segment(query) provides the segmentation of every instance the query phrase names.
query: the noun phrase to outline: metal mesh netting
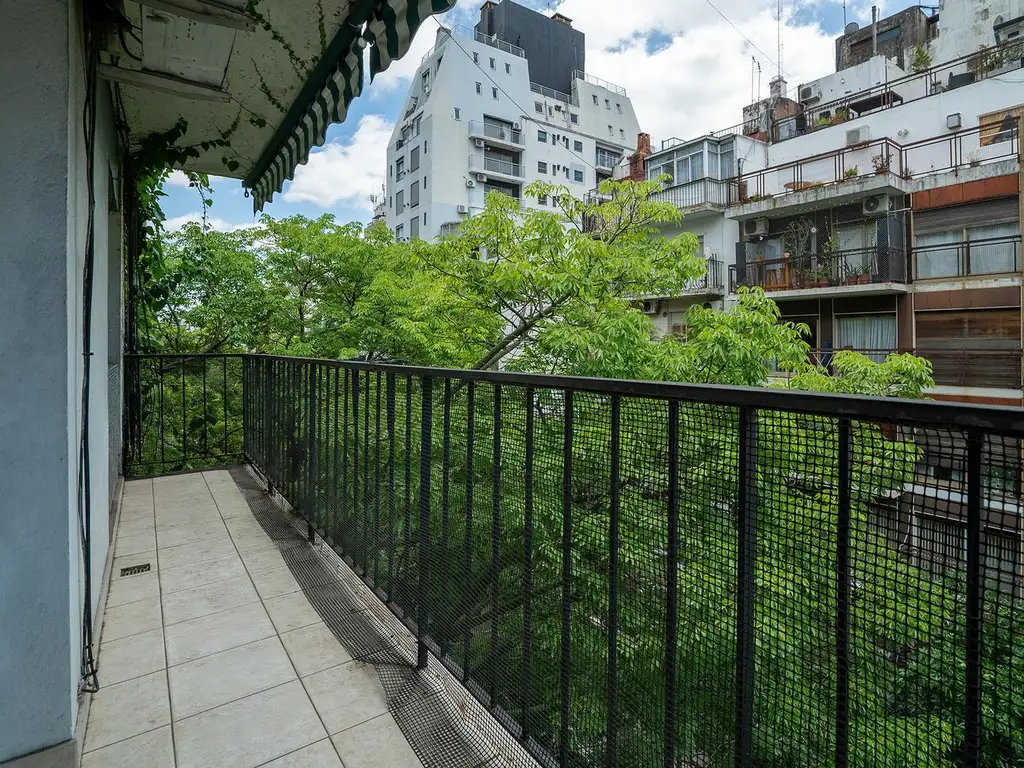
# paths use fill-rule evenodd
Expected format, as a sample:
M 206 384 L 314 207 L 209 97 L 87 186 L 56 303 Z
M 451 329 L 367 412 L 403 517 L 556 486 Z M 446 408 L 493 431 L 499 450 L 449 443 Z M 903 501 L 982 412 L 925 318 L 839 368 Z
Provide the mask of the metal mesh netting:
M 407 657 L 394 672 L 414 691 L 416 665 L 441 663 L 542 764 L 649 766 L 1024 766 L 1020 494 L 1022 422 L 1017 411 L 773 392 L 446 372 L 363 364 L 248 357 L 244 360 L 245 454 L 272 485 L 407 626 L 419 642 L 419 658 Z M 409 698 L 409 721 L 424 729 L 450 693 Z M 425 748 L 429 765 L 475 765 L 448 742 Z

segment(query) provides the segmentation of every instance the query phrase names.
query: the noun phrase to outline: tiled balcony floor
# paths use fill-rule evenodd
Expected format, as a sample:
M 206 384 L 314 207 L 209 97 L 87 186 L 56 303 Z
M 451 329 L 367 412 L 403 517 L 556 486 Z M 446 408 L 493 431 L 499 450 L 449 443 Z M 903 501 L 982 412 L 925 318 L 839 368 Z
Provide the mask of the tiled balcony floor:
M 389 711 L 385 694 L 373 667 L 351 658 L 302 591 L 279 546 L 264 531 L 229 472 L 216 471 L 126 483 L 99 651 L 100 689 L 91 702 L 82 760 L 83 768 L 232 766 L 403 768 L 421 765 Z M 148 573 L 121 577 L 121 568 L 150 563 Z

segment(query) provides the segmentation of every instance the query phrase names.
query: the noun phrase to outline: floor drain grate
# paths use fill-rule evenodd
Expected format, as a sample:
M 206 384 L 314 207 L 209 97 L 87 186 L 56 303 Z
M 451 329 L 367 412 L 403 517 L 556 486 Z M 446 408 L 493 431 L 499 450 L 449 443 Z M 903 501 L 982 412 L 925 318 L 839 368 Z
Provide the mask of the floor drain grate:
M 122 568 L 120 572 L 121 577 L 136 575 L 148 572 L 152 569 L 150 563 L 144 563 L 144 564 Z

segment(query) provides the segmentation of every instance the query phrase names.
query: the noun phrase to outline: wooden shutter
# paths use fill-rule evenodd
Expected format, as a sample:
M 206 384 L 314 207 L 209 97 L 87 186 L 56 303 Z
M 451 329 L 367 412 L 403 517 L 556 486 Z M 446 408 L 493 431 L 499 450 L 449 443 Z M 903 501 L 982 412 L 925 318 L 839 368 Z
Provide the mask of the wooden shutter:
M 919 312 L 916 316 L 916 333 L 918 346 L 944 348 L 984 347 L 994 349 L 1019 349 L 1021 332 L 1019 309 L 985 309 L 984 310 Z
M 937 232 L 961 231 L 969 227 L 999 223 L 1018 223 L 1019 216 L 1018 201 L 1016 197 L 1011 197 L 937 209 L 914 212 L 914 226 L 915 234 L 929 234 Z

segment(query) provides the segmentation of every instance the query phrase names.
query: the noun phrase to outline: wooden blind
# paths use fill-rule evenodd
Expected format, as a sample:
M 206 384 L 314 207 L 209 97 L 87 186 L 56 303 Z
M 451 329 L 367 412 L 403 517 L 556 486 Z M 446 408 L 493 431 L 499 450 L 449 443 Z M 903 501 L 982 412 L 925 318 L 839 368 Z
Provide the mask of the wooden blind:
M 948 207 L 939 209 L 921 211 L 914 214 L 914 234 L 928 234 L 940 232 L 960 231 L 967 228 L 989 224 L 1010 223 L 1017 222 L 1019 218 L 1018 199 L 1013 197 Z
M 916 314 L 917 347 L 938 348 L 964 348 L 969 341 L 972 348 L 1006 349 L 1019 349 L 1021 334 L 1019 309 L 988 309 L 965 311 L 938 311 Z

